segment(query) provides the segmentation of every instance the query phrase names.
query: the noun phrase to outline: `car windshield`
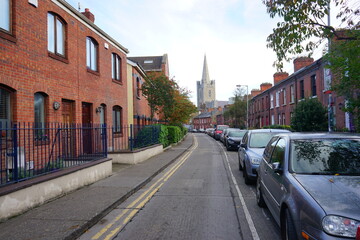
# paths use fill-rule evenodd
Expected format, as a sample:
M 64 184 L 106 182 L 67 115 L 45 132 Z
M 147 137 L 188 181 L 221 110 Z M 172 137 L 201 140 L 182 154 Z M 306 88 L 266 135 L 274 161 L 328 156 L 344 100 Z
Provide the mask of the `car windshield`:
M 324 140 L 293 140 L 291 146 L 290 171 L 301 174 L 337 175 L 335 174 L 344 175 L 360 175 L 360 139 L 328 139 Z
M 279 133 L 273 132 L 258 132 L 256 133 L 252 133 L 251 135 L 249 147 L 252 148 L 265 148 L 267 144 L 274 134 L 275 135 Z
M 230 131 L 228 134 L 229 137 L 243 137 L 245 133 L 245 131 Z
M 218 130 L 222 131 L 223 130 L 229 127 L 227 126 L 218 126 L 217 129 Z

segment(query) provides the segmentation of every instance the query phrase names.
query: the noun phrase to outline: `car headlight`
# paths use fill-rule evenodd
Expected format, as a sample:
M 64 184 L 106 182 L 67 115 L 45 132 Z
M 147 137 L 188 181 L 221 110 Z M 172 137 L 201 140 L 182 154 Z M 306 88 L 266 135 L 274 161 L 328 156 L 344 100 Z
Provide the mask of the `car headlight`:
M 253 157 L 249 158 L 251 159 L 251 163 L 254 164 L 260 164 L 261 160 L 261 158 L 255 157 Z
M 331 215 L 329 215 L 323 218 L 322 224 L 324 231 L 329 234 L 338 236 L 355 238 L 357 229 L 360 224 L 360 222 L 352 219 L 350 219 L 343 217 Z
M 233 140 L 229 139 L 228 138 L 228 143 L 233 144 L 235 142 Z

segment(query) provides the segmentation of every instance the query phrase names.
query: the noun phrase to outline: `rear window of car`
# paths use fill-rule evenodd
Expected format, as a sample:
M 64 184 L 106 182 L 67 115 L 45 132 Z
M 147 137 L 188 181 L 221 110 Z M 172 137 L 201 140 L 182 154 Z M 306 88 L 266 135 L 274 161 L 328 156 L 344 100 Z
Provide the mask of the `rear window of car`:
M 229 128 L 229 126 L 219 126 L 218 125 L 217 130 L 221 130 L 221 131 L 227 128 Z
M 291 150 L 289 168 L 290 171 L 300 174 L 306 174 L 333 175 L 337 174 L 344 175 L 360 175 L 360 139 L 326 139 L 324 140 L 293 140 L 291 143 Z
M 268 143 L 274 134 L 275 135 L 279 133 L 273 132 L 258 132 L 256 133 L 252 133 L 250 139 L 249 147 L 252 148 L 265 148 Z
M 230 131 L 228 134 L 229 137 L 243 137 L 245 133 L 245 131 Z

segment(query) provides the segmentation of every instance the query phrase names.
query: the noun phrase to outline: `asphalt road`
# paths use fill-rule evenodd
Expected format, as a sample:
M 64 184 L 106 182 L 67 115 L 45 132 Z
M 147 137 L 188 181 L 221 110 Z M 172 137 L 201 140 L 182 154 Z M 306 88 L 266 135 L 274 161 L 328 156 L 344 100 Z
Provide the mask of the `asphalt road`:
M 79 239 L 130 239 L 134 240 L 155 239 L 222 239 L 226 240 L 237 239 L 280 239 L 280 232 L 278 227 L 267 209 L 262 209 L 257 206 L 255 198 L 255 186 L 246 186 L 241 174 L 238 169 L 237 151 L 227 152 L 221 143 L 204 134 L 195 134 L 195 144 L 186 154 L 154 179 L 142 189 L 118 207 Z

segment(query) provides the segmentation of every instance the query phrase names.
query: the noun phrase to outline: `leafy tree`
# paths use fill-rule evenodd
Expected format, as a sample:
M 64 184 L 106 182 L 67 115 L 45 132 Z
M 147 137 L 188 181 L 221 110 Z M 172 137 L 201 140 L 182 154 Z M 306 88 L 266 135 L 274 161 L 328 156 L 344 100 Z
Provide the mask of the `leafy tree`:
M 184 89 L 180 88 L 176 82 L 172 79 L 168 79 L 168 77 L 162 74 L 149 74 L 145 82 L 142 87 L 143 94 L 147 97 L 148 103 L 151 109 L 151 113 L 153 118 L 154 113 L 158 112 L 163 114 L 165 119 L 172 124 L 180 125 L 185 122 L 189 119 L 191 114 L 196 111 L 196 107 L 189 99 L 189 92 Z
M 296 131 L 327 131 L 327 109 L 315 98 L 308 98 L 298 103 L 294 110 L 292 119 L 291 120 L 291 127 Z
M 289 61 L 291 57 L 306 53 L 310 56 L 313 52 L 324 40 L 331 39 L 331 44 L 330 50 L 324 57 L 333 75 L 332 90 L 336 91 L 337 95 L 343 96 L 347 99 L 348 103 L 344 110 L 354 114 L 358 125 L 357 129 L 360 130 L 360 112 L 359 82 L 360 60 L 360 1 L 352 3 L 347 0 L 262 0 L 266 7 L 271 19 L 277 16 L 283 19 L 277 25 L 267 39 L 267 47 L 271 48 L 276 52 L 277 59 L 274 64 L 278 70 L 282 70 L 284 61 Z M 345 29 L 340 30 L 328 24 L 326 20 L 331 2 L 340 10 L 336 16 L 342 23 Z
M 233 123 L 229 124 L 233 127 L 241 128 L 245 129 L 246 127 L 246 114 L 247 108 L 246 97 L 243 93 L 242 95 L 241 89 L 237 89 L 235 92 L 234 100 L 234 104 L 230 105 L 228 109 L 224 112 L 224 115 L 225 121 L 230 121 Z

